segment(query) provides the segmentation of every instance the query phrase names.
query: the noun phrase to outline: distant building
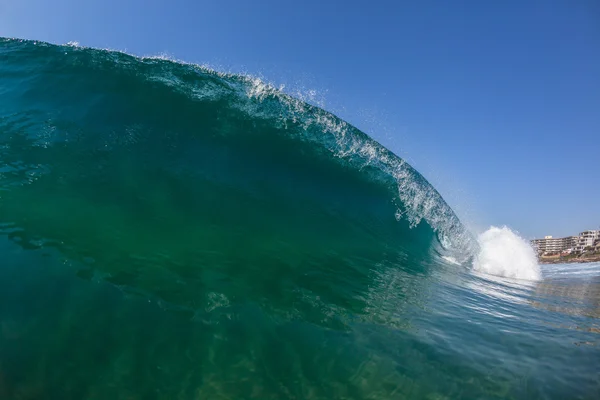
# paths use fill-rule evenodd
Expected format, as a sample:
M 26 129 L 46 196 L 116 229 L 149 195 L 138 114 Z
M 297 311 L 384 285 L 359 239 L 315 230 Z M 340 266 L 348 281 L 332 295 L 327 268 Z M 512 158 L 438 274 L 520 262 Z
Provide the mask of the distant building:
M 582 232 L 577 236 L 572 236 L 560 238 L 554 238 L 551 236 L 545 236 L 544 239 L 535 239 L 531 241 L 532 246 L 534 247 L 539 254 L 549 253 L 570 252 L 582 252 L 586 247 L 594 245 L 595 241 L 600 240 L 600 230 L 591 230 Z
M 578 236 L 571 236 L 563 238 L 563 244 L 564 250 L 565 250 L 569 249 L 574 250 L 577 244 L 578 240 Z
M 581 252 L 587 247 L 593 247 L 596 240 L 600 238 L 600 230 L 589 230 L 580 233 L 579 235 L 577 244 L 575 248 L 575 252 Z

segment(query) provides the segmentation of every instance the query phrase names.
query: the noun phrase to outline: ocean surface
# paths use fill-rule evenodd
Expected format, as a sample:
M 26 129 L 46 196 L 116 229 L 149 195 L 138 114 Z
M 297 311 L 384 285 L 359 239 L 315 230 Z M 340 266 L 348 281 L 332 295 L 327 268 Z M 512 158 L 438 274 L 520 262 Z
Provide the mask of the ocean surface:
M 288 95 L 257 78 L 216 72 L 199 66 L 157 58 L 139 58 L 119 52 L 0 38 L 0 399 L 599 399 L 600 391 L 600 264 L 538 266 L 529 244 L 507 228 L 492 228 L 478 235 L 466 229 L 436 190 L 411 166 L 354 127 L 327 112 Z

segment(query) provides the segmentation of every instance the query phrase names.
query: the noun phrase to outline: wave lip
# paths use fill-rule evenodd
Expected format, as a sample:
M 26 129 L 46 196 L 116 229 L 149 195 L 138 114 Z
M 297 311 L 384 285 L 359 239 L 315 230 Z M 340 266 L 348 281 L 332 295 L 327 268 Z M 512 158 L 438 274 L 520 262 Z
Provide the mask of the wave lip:
M 473 269 L 487 274 L 510 278 L 536 281 L 541 279 L 541 274 L 535 253 L 529 243 L 519 236 L 509 228 L 507 226 L 500 228 L 492 226 L 486 231 L 478 236 L 478 240 L 480 247 L 480 251 L 475 257 L 473 263 Z

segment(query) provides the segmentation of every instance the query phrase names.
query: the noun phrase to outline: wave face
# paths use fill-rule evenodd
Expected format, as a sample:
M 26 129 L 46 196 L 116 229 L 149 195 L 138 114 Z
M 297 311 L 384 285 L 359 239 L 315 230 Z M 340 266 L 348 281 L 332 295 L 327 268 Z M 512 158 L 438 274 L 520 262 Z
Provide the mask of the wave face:
M 320 108 L 304 103 L 257 79 L 158 58 L 138 58 L 118 52 L 0 38 L 0 253 L 6 265 L 0 273 L 0 298 L 3 335 L 0 339 L 0 398 L 78 398 L 385 398 L 457 396 L 474 398 L 530 395 L 513 377 L 538 365 L 531 361 L 498 367 L 496 347 L 485 348 L 483 338 L 472 354 L 461 337 L 487 332 L 493 319 L 459 307 L 483 295 L 495 302 L 518 297 L 523 303 L 536 283 L 507 284 L 469 275 L 470 268 L 517 278 L 536 279 L 540 276 L 501 268 L 503 251 L 473 238 L 432 186 L 407 163 L 352 126 Z M 567 374 L 577 392 L 590 390 L 590 356 L 578 354 L 580 365 Z M 532 371 L 533 393 L 543 393 L 543 369 Z M 504 344 L 510 348 L 520 345 L 515 337 Z M 479 319 L 485 331 L 467 324 Z M 546 347 L 533 344 L 532 353 Z M 515 265 L 517 271 L 535 267 Z
M 437 254 L 447 252 L 442 243 L 468 257 L 469 236 L 439 194 L 414 169 L 360 131 L 323 110 L 294 99 L 260 81 L 160 59 L 140 59 L 120 53 L 26 42 L 4 41 L 2 72 L 5 83 L 1 113 L 2 221 L 23 246 L 54 246 L 71 259 L 87 261 L 108 279 L 155 295 L 182 306 L 192 306 L 199 292 L 195 286 L 188 293 L 177 285 L 170 290 L 144 278 L 148 262 L 157 263 L 175 277 L 200 279 L 196 274 L 235 263 L 247 274 L 281 273 L 282 268 L 306 271 L 305 263 L 324 262 L 335 254 L 345 256 L 336 268 L 341 273 L 357 270 L 357 279 L 365 273 L 353 265 L 371 261 L 406 259 L 406 265 L 421 266 Z M 290 254 L 294 254 L 295 265 L 287 265 Z

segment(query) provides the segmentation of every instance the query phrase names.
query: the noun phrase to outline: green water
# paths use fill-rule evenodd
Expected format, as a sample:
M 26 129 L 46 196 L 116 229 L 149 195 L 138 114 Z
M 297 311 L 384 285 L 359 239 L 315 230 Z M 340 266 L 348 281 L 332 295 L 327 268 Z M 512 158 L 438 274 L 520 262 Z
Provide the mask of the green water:
M 0 399 L 295 399 L 596 398 L 600 391 L 599 303 L 600 268 L 551 270 L 542 281 L 520 281 L 469 272 L 478 244 L 431 185 L 409 165 L 353 127 L 326 112 L 292 98 L 256 80 L 159 59 L 139 59 L 121 53 L 0 38 Z

